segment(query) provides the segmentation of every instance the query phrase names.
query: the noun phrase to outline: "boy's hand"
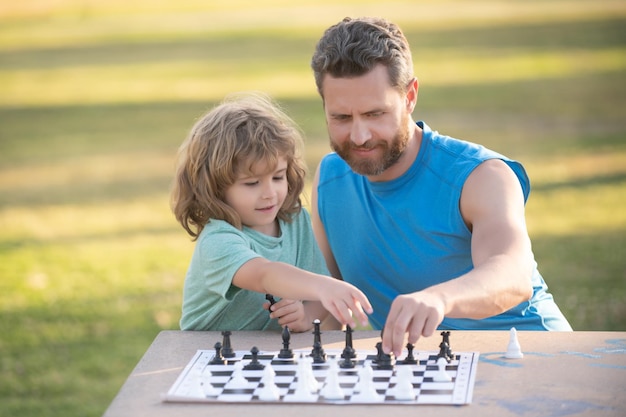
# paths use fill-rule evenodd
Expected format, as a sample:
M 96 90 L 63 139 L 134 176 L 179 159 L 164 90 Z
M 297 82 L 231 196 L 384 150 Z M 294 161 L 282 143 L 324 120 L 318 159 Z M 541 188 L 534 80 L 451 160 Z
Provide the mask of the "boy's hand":
M 285 299 L 282 299 L 271 306 L 269 302 L 264 304 L 264 308 L 270 311 L 270 318 L 274 319 L 278 319 L 278 323 L 283 327 L 287 325 L 292 332 L 303 332 L 312 328 L 311 320 L 308 320 L 305 312 L 304 305 L 301 301 Z
M 361 325 L 366 326 L 368 322 L 367 314 L 371 314 L 373 310 L 369 301 L 363 292 L 352 285 L 340 280 L 334 279 L 330 279 L 323 288 L 320 288 L 320 293 L 321 301 L 325 308 L 329 312 L 342 324 L 346 324 L 353 328 L 357 327 L 354 319 L 358 319 Z

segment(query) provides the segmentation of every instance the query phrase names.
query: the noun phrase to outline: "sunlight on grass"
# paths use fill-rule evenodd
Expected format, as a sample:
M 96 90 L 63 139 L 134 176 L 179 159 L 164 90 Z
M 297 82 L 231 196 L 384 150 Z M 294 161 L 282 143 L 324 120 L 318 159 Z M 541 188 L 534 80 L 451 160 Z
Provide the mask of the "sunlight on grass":
M 268 61 L 258 60 L 254 65 L 235 66 L 220 61 L 214 62 L 210 60 L 165 62 L 148 64 L 78 66 L 39 70 L 0 71 L 0 105 L 52 105 L 162 101 L 217 100 L 234 91 L 262 90 L 274 96 L 283 98 L 304 97 L 313 97 L 317 95 L 310 71 L 304 61 L 297 69 L 282 70 L 267 56 Z M 602 50 L 540 53 L 515 53 L 493 56 L 487 51 L 469 56 L 448 51 L 435 51 L 423 50 L 422 54 L 435 59 L 432 64 L 418 67 L 418 77 L 432 86 L 505 83 L 513 81 L 545 79 L 575 75 L 600 75 L 606 72 L 622 71 L 626 69 L 626 52 L 622 49 L 600 49 Z

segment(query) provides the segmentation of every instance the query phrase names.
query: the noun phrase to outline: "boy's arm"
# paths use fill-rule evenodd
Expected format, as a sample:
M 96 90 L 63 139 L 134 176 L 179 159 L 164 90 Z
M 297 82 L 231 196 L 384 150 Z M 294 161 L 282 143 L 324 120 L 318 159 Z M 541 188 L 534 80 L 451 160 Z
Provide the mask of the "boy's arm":
M 233 278 L 232 284 L 240 288 L 267 294 L 273 294 L 282 298 L 297 300 L 320 301 L 326 310 L 334 316 L 339 322 L 355 327 L 355 323 L 352 314 L 365 326 L 368 321 L 366 312 L 371 313 L 373 309 L 366 296 L 357 288 L 347 283 L 330 277 L 309 272 L 288 264 L 279 262 L 273 262 L 261 257 L 248 260 L 238 269 Z

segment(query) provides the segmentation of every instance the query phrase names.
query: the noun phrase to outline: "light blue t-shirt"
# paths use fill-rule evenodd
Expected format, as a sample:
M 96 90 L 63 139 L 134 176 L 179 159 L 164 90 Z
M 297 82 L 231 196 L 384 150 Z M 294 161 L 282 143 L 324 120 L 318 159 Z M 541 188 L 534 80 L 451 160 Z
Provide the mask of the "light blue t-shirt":
M 398 178 L 388 182 L 371 182 L 364 176 L 354 173 L 340 157 L 333 153 L 325 156 L 321 163 L 318 191 L 318 210 L 330 245 L 343 279 L 361 289 L 373 304 L 374 312 L 369 321 L 379 330 L 384 324 L 392 302 L 397 295 L 419 291 L 431 286 L 460 276 L 473 268 L 471 256 L 471 233 L 464 222 L 459 208 L 462 187 L 470 173 L 483 161 L 495 158 L 503 160 L 515 173 L 519 180 L 526 200 L 530 190 L 528 178 L 521 164 L 476 144 L 455 139 L 435 133 L 424 122 L 417 122 L 423 130 L 422 144 L 415 161 L 408 171 Z M 535 265 L 532 280 L 534 292 L 531 300 L 499 315 L 481 320 L 444 318 L 439 329 L 495 329 L 572 330 L 547 290 L 547 286 Z
M 266 235 L 246 227 L 240 230 L 224 221 L 212 219 L 200 233 L 185 279 L 183 294 L 182 315 L 180 323 L 181 330 L 251 330 L 280 329 L 277 320 L 269 319 L 269 312 L 262 307 L 266 300 L 264 294 L 241 289 L 232 284 L 232 280 L 237 270 L 246 262 L 257 257 L 262 257 L 272 261 L 287 263 L 311 272 L 329 275 L 325 262 L 313 235 L 308 212 L 303 209 L 296 215 L 291 223 L 280 221 L 281 236 L 277 237 Z

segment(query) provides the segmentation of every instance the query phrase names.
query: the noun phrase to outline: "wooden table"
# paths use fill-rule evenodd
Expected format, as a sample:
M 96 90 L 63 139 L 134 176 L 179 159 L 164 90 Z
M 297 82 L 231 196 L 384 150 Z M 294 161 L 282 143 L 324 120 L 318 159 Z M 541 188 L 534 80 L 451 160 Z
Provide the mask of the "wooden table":
M 357 416 L 361 417 L 390 415 L 397 416 L 517 416 L 626 416 L 626 332 L 517 332 L 524 355 L 524 359 L 510 360 L 502 358 L 509 341 L 509 332 L 485 331 L 453 331 L 450 340 L 453 351 L 480 352 L 472 404 L 459 406 L 437 405 L 396 406 L 390 405 L 261 404 L 235 404 L 223 403 L 205 404 L 163 403 L 160 396 L 169 390 L 183 369 L 198 349 L 213 349 L 215 342 L 223 340 L 220 332 L 198 332 L 162 331 L 156 338 L 127 380 L 105 413 L 104 417 L 215 416 L 268 416 L 329 417 L 341 413 L 346 417 Z M 276 332 L 233 332 L 231 339 L 235 350 L 248 350 L 254 345 L 263 350 L 279 350 L 282 346 L 281 334 Z M 353 334 L 354 349 L 371 350 L 380 339 L 378 331 L 358 331 Z M 327 331 L 322 334 L 323 347 L 331 349 L 342 349 L 345 344 L 344 332 Z M 294 349 L 311 348 L 313 339 L 310 333 L 292 334 L 290 346 Z M 419 350 L 437 351 L 442 337 L 421 338 L 415 347 Z

